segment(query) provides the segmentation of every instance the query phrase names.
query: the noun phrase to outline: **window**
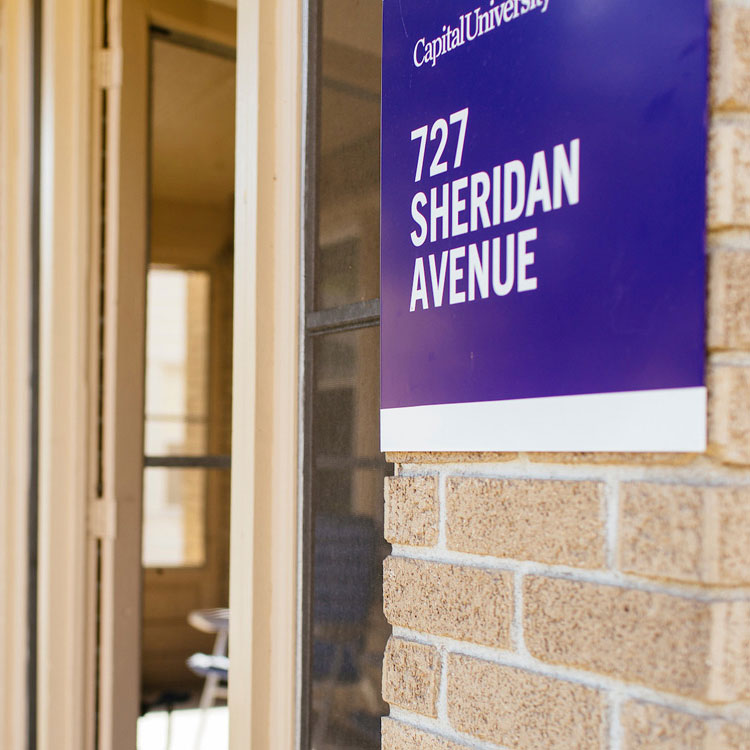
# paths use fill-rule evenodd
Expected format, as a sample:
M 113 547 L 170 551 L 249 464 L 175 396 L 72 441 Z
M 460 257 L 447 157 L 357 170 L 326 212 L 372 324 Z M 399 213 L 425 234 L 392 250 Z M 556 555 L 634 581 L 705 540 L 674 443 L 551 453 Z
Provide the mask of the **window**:
M 143 564 L 148 567 L 201 566 L 205 559 L 205 515 L 206 469 L 162 465 L 168 457 L 206 456 L 207 450 L 208 418 L 208 341 L 210 282 L 208 272 L 170 269 L 153 269 L 148 272 L 147 295 L 145 444 L 146 462 L 144 482 Z
M 380 698 L 382 654 L 390 631 L 382 613 L 382 560 L 389 550 L 383 539 L 383 479 L 390 472 L 379 449 L 379 241 L 380 0 L 323 0 L 317 10 L 321 17 L 310 22 L 316 36 L 309 48 L 321 50 L 319 59 L 311 60 L 308 105 L 310 131 L 308 141 L 316 151 L 308 154 L 308 229 L 305 269 L 305 419 L 304 510 L 305 516 L 303 590 L 305 673 L 303 677 L 302 748 L 332 746 L 366 750 L 380 748 L 380 718 L 385 708 Z

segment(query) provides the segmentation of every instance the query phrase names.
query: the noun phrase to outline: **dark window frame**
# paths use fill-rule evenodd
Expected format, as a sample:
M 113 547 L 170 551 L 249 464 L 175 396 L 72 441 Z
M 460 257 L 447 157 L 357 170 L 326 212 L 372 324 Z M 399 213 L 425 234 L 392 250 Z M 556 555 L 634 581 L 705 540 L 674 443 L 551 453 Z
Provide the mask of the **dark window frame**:
M 300 750 L 310 750 L 311 736 L 311 708 L 312 690 L 311 675 L 313 508 L 312 477 L 313 473 L 312 429 L 313 425 L 313 345 L 315 337 L 358 329 L 380 327 L 380 298 L 374 298 L 324 309 L 315 309 L 315 262 L 318 249 L 318 193 L 321 93 L 324 82 L 322 71 L 322 20 L 323 0 L 307 0 L 303 9 L 303 110 L 301 203 L 302 255 L 300 266 L 299 371 L 300 418 L 298 578 L 297 672 L 298 678 L 296 747 Z

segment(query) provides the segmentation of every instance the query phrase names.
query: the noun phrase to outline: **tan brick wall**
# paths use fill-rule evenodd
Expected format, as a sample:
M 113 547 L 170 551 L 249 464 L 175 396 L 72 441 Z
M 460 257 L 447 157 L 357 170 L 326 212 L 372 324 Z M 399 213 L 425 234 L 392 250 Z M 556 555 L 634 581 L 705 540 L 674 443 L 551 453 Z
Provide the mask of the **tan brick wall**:
M 449 720 L 456 729 L 464 733 L 505 746 L 527 750 L 550 750 L 561 747 L 576 748 L 580 750 L 598 750 L 605 736 L 606 724 L 606 706 L 601 694 L 590 688 L 511 667 L 503 666 L 461 655 L 450 655 L 448 665 L 447 690 Z
M 619 529 L 619 564 L 622 571 L 656 579 L 661 578 L 708 584 L 738 584 L 750 582 L 750 487 L 712 486 L 627 482 L 621 485 Z
M 510 634 L 513 611 L 513 582 L 511 573 L 465 566 L 450 565 L 392 557 L 384 562 L 384 608 L 387 619 L 393 625 L 452 638 L 503 648 L 510 647 Z
M 629 588 L 542 577 L 530 576 L 524 579 L 524 629 L 528 651 L 541 661 L 575 667 L 673 693 L 712 700 L 717 668 L 722 669 L 722 661 L 714 651 L 716 628 L 725 629 L 718 609 L 724 605 L 666 594 L 635 590 Z M 743 691 L 743 686 L 737 686 L 732 692 Z M 734 638 L 742 638 L 744 634 L 735 634 Z M 728 646 L 727 639 L 720 639 Z
M 708 428 L 709 450 L 723 462 L 742 465 L 750 465 L 750 366 L 731 364 L 714 364 L 708 371 L 709 401 L 709 421 Z
M 750 184 L 747 179 L 750 168 L 750 133 L 745 126 L 728 122 L 718 121 L 709 133 L 709 176 L 708 217 L 710 229 L 725 229 L 733 227 L 747 227 L 750 223 Z
M 383 722 L 384 750 L 750 750 L 750 0 L 713 0 L 710 147 L 708 174 L 707 380 L 709 391 L 709 447 L 706 454 L 544 453 L 402 453 L 389 455 L 397 474 L 386 485 L 386 532 L 394 550 L 384 566 L 384 609 L 394 631 L 386 656 L 383 687 L 392 715 Z
M 750 296 L 747 292 L 750 287 L 750 253 L 722 249 L 714 252 L 709 259 L 708 320 L 708 343 L 710 348 L 718 350 L 737 349 L 750 350 Z
M 604 505 L 602 484 L 594 482 L 560 482 L 529 480 L 500 480 L 452 477 L 447 480 L 446 501 L 446 521 L 447 545 L 450 549 L 505 558 L 527 559 L 573 566 L 598 567 L 604 565 Z
M 750 112 L 750 11 L 745 3 L 741 2 L 717 2 L 714 13 L 711 50 L 713 59 L 711 81 L 712 105 L 715 110 Z
M 419 546 L 431 546 L 437 543 L 439 515 L 438 498 L 438 487 L 436 477 L 386 477 L 385 485 L 384 533 L 386 540 L 392 543 Z
M 622 712 L 623 741 L 622 750 L 747 750 L 750 746 L 750 725 L 722 720 L 695 716 L 656 705 L 631 701 L 624 706 Z
M 383 719 L 382 732 L 382 750 L 466 750 L 466 746 L 457 744 L 441 737 L 423 731 L 408 725 L 397 722 L 387 717 Z
M 429 717 L 435 717 L 437 710 L 436 706 L 440 679 L 441 659 L 437 649 L 429 646 L 392 637 L 388 642 L 384 656 L 383 671 L 383 697 L 389 703 Z

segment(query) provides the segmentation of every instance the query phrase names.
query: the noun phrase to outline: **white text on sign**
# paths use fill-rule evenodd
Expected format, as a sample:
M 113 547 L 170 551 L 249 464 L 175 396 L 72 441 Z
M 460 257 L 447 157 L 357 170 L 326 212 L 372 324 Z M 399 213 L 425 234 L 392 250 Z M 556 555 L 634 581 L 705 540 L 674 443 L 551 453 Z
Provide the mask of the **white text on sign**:
M 546 213 L 579 204 L 580 198 L 581 140 L 577 138 L 554 146 L 550 152 L 539 150 L 527 162 L 517 159 L 493 166 L 491 170 L 465 175 L 413 195 L 411 203 L 411 216 L 415 227 L 410 234 L 411 244 L 416 247 L 447 240 L 533 216 L 539 211 Z M 527 245 L 540 237 L 536 227 L 522 231 L 450 248 L 415 259 L 410 306 L 410 311 L 443 306 L 447 279 L 448 304 L 458 304 L 488 298 L 492 292 L 497 296 L 505 296 L 514 290 L 521 292 L 537 290 L 538 285 L 529 268 L 536 258 Z M 452 160 L 452 168 L 459 169 L 462 163 L 470 110 L 465 108 L 411 132 L 411 140 L 419 142 L 414 182 L 421 181 L 428 160 L 430 178 L 446 172 Z

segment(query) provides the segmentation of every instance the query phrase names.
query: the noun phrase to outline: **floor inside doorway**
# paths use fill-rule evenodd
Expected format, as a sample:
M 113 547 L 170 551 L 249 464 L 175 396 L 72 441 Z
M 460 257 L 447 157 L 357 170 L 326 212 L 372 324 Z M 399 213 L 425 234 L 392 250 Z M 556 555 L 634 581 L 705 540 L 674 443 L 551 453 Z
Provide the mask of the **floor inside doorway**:
M 139 718 L 137 732 L 137 750 L 225 750 L 228 746 L 228 708 L 224 706 L 216 706 L 207 710 L 206 722 L 203 730 L 200 745 L 196 744 L 200 721 L 200 710 L 196 708 L 176 708 L 170 712 L 164 710 L 150 711 Z
M 137 750 L 228 750 L 228 725 L 229 717 L 227 705 L 213 707 L 207 710 L 205 725 L 201 734 L 200 744 L 196 744 L 200 722 L 200 709 L 193 706 L 176 708 L 169 712 L 165 710 L 151 710 L 139 718 L 137 732 Z M 375 750 L 380 747 L 379 736 L 379 720 L 375 720 L 376 725 L 368 726 L 369 732 L 355 732 L 334 724 L 330 725 L 328 736 L 319 750 Z

